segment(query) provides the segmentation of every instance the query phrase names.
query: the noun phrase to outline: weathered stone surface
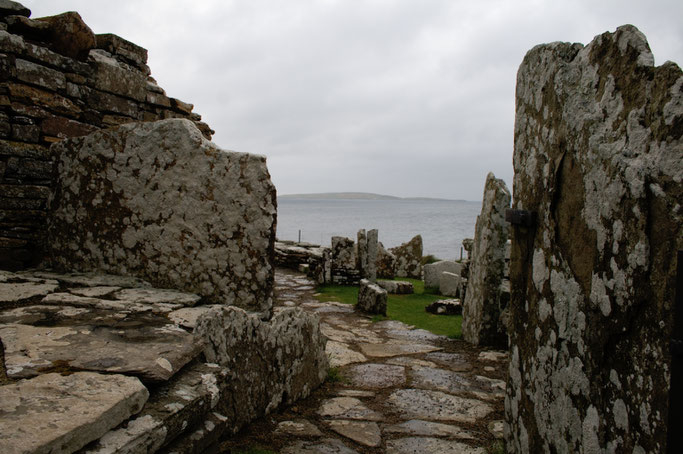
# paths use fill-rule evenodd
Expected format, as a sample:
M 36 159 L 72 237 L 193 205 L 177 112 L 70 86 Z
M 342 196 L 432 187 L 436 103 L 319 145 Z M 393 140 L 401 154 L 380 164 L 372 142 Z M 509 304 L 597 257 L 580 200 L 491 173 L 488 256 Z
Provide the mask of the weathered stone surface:
M 493 409 L 490 405 L 475 399 L 469 399 L 451 395 L 438 391 L 411 389 L 400 389 L 392 393 L 388 399 L 388 404 L 404 415 L 413 418 L 437 421 L 448 421 L 472 423 L 479 419 L 486 417 Z
M 142 288 L 152 286 L 147 282 L 140 279 L 128 276 L 120 276 L 94 272 L 86 273 L 68 273 L 64 274 L 47 271 L 27 271 L 19 274 L 33 277 L 56 280 L 62 283 L 72 285 L 89 287 L 106 286 L 110 287 L 114 286 L 119 287 L 134 288 Z
M 306 441 L 299 441 L 291 445 L 284 448 L 281 452 L 281 454 L 358 454 L 358 452 L 347 447 L 344 443 L 337 439 L 324 439 L 324 440 L 312 442 Z
M 322 436 L 322 432 L 313 424 L 311 422 L 304 419 L 298 419 L 300 420 L 288 421 L 284 421 L 279 423 L 276 430 L 276 433 L 283 433 L 294 436 L 315 437 Z
M 411 437 L 402 439 L 388 440 L 387 445 L 386 454 L 403 454 L 426 453 L 455 454 L 486 454 L 486 449 L 474 447 L 456 441 L 444 440 L 435 438 L 419 437 Z
M 440 348 L 431 345 L 423 344 L 387 343 L 378 344 L 376 343 L 361 343 L 359 345 L 364 355 L 379 358 L 385 358 L 410 354 L 425 353 L 440 350 Z
M 460 275 L 453 273 L 444 271 L 440 273 L 439 278 L 439 293 L 445 296 L 457 297 L 461 297 L 460 293 L 461 283 L 461 279 Z
M 147 50 L 114 34 L 97 34 L 96 37 L 97 48 L 102 49 L 113 55 L 123 57 L 127 61 L 135 63 L 138 68 L 142 69 L 147 62 L 148 54 Z
M 438 315 L 461 315 L 463 311 L 461 301 L 458 299 L 446 299 L 444 300 L 438 300 L 425 307 L 425 311 Z
M 183 306 L 193 306 L 202 298 L 198 295 L 170 289 L 160 289 L 152 288 L 146 289 L 131 288 L 118 291 L 113 295 L 116 299 L 128 301 L 135 303 L 152 304 L 165 303 L 182 305 Z
M 0 413 L 2 417 L 0 428 L 0 438 L 3 452 L 9 454 L 42 452 L 59 453 L 69 453 L 79 449 L 139 411 L 148 399 L 148 391 L 136 378 L 119 375 L 104 375 L 88 372 L 79 372 L 66 376 L 52 373 L 0 387 Z
M 413 283 L 406 281 L 396 281 L 382 280 L 378 280 L 376 284 L 385 289 L 387 293 L 394 294 L 410 294 L 414 293 Z
M 434 352 L 425 355 L 425 358 L 451 370 L 460 372 L 469 370 L 473 367 L 464 355 L 456 353 Z
M 378 425 L 374 422 L 356 421 L 336 420 L 329 423 L 332 430 L 362 445 L 372 447 L 378 447 L 381 443 L 381 433 Z
M 41 65 L 18 58 L 15 60 L 16 72 L 16 77 L 21 81 L 40 86 L 54 91 L 66 89 L 66 78 L 63 73 Z
M 384 418 L 382 415 L 366 407 L 359 399 L 351 397 L 336 397 L 323 402 L 318 412 L 321 416 L 326 417 L 349 419 L 355 420 L 380 421 Z
M 13 303 L 37 297 L 44 296 L 51 292 L 55 291 L 60 285 L 55 281 L 34 279 L 28 282 L 4 282 L 0 274 L 0 304 L 5 303 Z
M 367 233 L 367 252 L 368 256 L 367 263 L 367 269 L 366 273 L 369 280 L 373 282 L 377 280 L 377 262 L 379 250 L 378 231 L 377 229 L 370 229 Z
M 461 439 L 474 439 L 474 436 L 457 426 L 414 419 L 406 422 L 385 427 L 382 432 L 395 433 L 401 433 L 413 435 L 420 435 L 434 437 L 455 437 Z
M 90 59 L 95 68 L 93 75 L 93 87 L 99 90 L 107 92 L 142 102 L 147 100 L 146 74 L 124 67 L 115 59 L 109 56 L 106 52 L 99 50 L 95 50 L 90 53 Z
M 76 12 L 68 12 L 54 16 L 38 18 L 35 20 L 49 24 L 50 28 L 49 42 L 49 46 L 53 51 L 71 58 L 84 61 L 87 57 L 90 50 L 95 47 L 96 43 L 95 35 L 92 31 L 83 21 L 80 15 Z
M 201 352 L 202 346 L 194 341 L 193 336 L 181 329 L 170 325 L 144 326 L 153 322 L 159 325 L 165 320 L 148 315 L 136 322 L 129 318 L 125 330 L 116 327 L 83 325 L 69 326 L 35 326 L 16 324 L 0 325 L 0 338 L 4 346 L 5 362 L 8 376 L 15 378 L 31 377 L 51 368 L 123 373 L 139 376 L 143 381 L 156 382 L 167 380 L 183 366 Z
M 334 269 L 349 269 L 353 270 L 356 269 L 357 264 L 355 248 L 355 244 L 353 240 L 349 238 L 337 236 L 333 236 L 331 239 L 332 259 Z
M 9 0 L 0 0 L 0 17 L 4 17 L 12 15 L 18 15 L 28 17 L 31 15 L 31 11 L 23 5 L 17 2 Z
M 415 235 L 410 241 L 392 249 L 389 251 L 395 255 L 395 261 L 394 268 L 396 277 L 407 277 L 417 279 L 422 279 L 422 264 L 421 264 L 423 248 L 423 244 L 421 235 Z
M 506 308 L 501 305 L 501 284 L 504 272 L 505 256 L 505 247 L 509 234 L 509 227 L 505 217 L 505 212 L 510 206 L 510 193 L 503 180 L 496 179 L 493 173 L 488 173 L 486 180 L 481 213 L 477 219 L 466 294 L 463 305 L 463 320 L 462 325 L 463 339 L 476 345 L 485 345 L 503 347 L 507 347 L 507 331 L 500 321 L 500 314 Z
M 236 305 L 262 311 L 270 310 L 273 276 L 272 260 L 274 236 L 275 194 L 263 157 L 223 151 L 205 140 L 189 120 L 175 119 L 149 123 L 125 125 L 111 130 L 97 132 L 85 137 L 65 140 L 54 146 L 53 151 L 59 158 L 59 175 L 49 222 L 50 251 L 54 265 L 61 268 L 83 271 L 95 269 L 122 274 L 132 274 L 150 281 L 157 287 L 171 287 L 199 294 L 211 302 Z
M 524 58 L 517 77 L 514 167 L 514 208 L 536 212 L 535 224 L 530 228 L 514 227 L 510 271 L 512 284 L 509 379 L 506 400 L 506 447 L 512 452 L 610 452 L 657 453 L 666 451 L 670 380 L 669 369 L 669 346 L 674 324 L 677 251 L 683 249 L 681 201 L 683 197 L 683 149 L 681 125 L 683 121 L 683 74 L 678 66 L 669 62 L 657 67 L 644 35 L 631 25 L 598 36 L 588 45 L 555 43 L 534 47 Z
M 379 285 L 371 283 L 368 279 L 362 279 L 360 283 L 358 298 L 356 308 L 370 314 L 377 314 L 386 315 L 387 301 L 387 291 L 382 288 Z
M 231 386 L 240 392 L 235 397 L 234 405 L 242 416 L 247 421 L 271 412 L 283 404 L 289 404 L 307 396 L 325 380 L 328 368 L 328 361 L 325 351 L 325 338 L 320 334 L 318 318 L 298 308 L 287 308 L 277 313 L 268 321 L 262 321 L 255 315 L 235 307 L 223 307 L 201 315 L 194 332 L 206 342 L 204 354 L 208 361 L 217 363 L 229 369 L 231 376 Z
M 405 368 L 401 366 L 378 364 L 371 363 L 358 365 L 352 367 L 349 372 L 351 383 L 356 386 L 363 388 L 385 388 L 402 385 L 406 382 Z
M 386 250 L 381 242 L 378 242 L 378 251 L 376 263 L 377 271 L 377 277 L 385 279 L 394 279 L 395 275 L 395 264 L 396 258 L 394 254 Z
M 346 343 L 329 340 L 328 339 L 326 347 L 326 353 L 329 358 L 330 367 L 340 367 L 349 364 L 368 361 L 364 355 L 349 348 Z
M 432 288 L 439 288 L 439 280 L 441 273 L 445 271 L 460 275 L 463 265 L 457 262 L 444 260 L 424 265 L 424 277 L 425 287 Z

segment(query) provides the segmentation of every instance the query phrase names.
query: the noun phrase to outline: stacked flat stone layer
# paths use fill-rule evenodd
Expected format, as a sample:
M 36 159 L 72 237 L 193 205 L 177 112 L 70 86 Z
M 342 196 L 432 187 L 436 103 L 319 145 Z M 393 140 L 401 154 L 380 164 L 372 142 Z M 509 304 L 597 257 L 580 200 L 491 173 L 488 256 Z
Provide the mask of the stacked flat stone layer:
M 267 313 L 272 306 L 273 266 L 276 204 L 275 189 L 271 183 L 264 156 L 222 151 L 204 138 L 191 121 L 184 119 L 170 119 L 145 123 L 134 123 L 96 132 L 86 137 L 69 139 L 54 145 L 52 149 L 58 163 L 58 173 L 49 215 L 48 244 L 51 261 L 57 268 L 80 271 L 102 270 L 111 273 L 137 276 L 157 286 L 197 293 L 212 303 L 234 305 Z
M 51 144 L 70 137 L 83 136 L 99 129 L 135 121 L 149 121 L 178 117 L 192 120 L 209 140 L 213 132 L 192 109 L 192 105 L 167 96 L 150 76 L 146 50 L 115 35 L 95 35 L 76 13 L 67 13 L 47 18 L 29 19 L 30 11 L 14 2 L 6 3 L 17 5 L 0 10 L 0 269 L 21 269 L 37 263 L 43 258 L 47 201 L 53 176 L 52 156 L 47 149 Z
M 596 37 L 589 45 L 558 43 L 540 45 L 528 52 L 518 71 L 516 94 L 514 208 L 536 212 L 535 226 L 514 226 L 511 259 L 511 350 L 506 402 L 507 450 L 519 453 L 556 452 L 593 453 L 597 452 L 666 453 L 670 376 L 670 340 L 672 335 L 677 261 L 675 252 L 683 248 L 683 126 L 683 72 L 671 61 L 657 67 L 644 35 L 629 24 Z M 669 429 L 680 430 L 675 420 Z

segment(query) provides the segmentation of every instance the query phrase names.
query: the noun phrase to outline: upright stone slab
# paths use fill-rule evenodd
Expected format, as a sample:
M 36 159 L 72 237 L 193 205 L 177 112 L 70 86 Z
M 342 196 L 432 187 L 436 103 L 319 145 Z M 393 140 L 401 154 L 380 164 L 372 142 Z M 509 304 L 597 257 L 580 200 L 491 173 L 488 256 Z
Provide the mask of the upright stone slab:
M 386 316 L 387 304 L 387 290 L 386 290 L 375 283 L 373 283 L 366 279 L 360 281 L 357 305 L 356 304 L 357 309 L 370 314 L 378 314 Z
M 372 229 L 367 232 L 367 251 L 368 255 L 367 270 L 367 277 L 370 281 L 375 282 L 377 278 L 377 268 L 378 246 L 378 229 Z
M 396 258 L 393 253 L 386 250 L 381 242 L 378 242 L 378 250 L 376 262 L 377 276 L 378 278 L 389 279 L 393 279 L 395 276 L 395 262 Z
M 358 266 L 357 254 L 358 253 L 355 242 L 351 239 L 345 237 L 335 236 L 331 238 L 331 281 L 336 284 L 349 285 L 357 284 L 360 279 L 361 272 Z
M 463 321 L 462 326 L 463 338 L 470 343 L 504 348 L 507 347 L 507 332 L 500 320 L 500 314 L 505 309 L 502 305 L 501 286 L 504 274 L 505 258 L 505 247 L 509 232 L 509 226 L 505 219 L 505 212 L 510 206 L 510 193 L 503 180 L 496 179 L 493 173 L 489 173 L 486 179 L 481 214 L 477 217 L 467 288 L 463 306 Z
M 596 37 L 589 45 L 558 43 L 537 46 L 526 54 L 517 76 L 514 169 L 514 208 L 536 212 L 536 222 L 530 227 L 514 227 L 511 257 L 511 346 L 508 385 L 506 393 L 507 447 L 511 452 L 554 452 L 593 453 L 597 452 L 666 453 L 670 359 L 669 345 L 672 334 L 677 261 L 675 252 L 683 248 L 682 213 L 683 183 L 683 74 L 676 64 L 668 62 L 656 68 L 645 36 L 629 24 Z M 680 430 L 680 421 L 672 421 L 672 430 Z
M 72 271 L 102 270 L 109 273 L 139 276 L 157 287 L 174 288 L 200 294 L 210 302 L 233 305 L 259 311 L 269 311 L 272 305 L 273 267 L 276 204 L 275 189 L 271 183 L 264 156 L 222 151 L 203 137 L 193 123 L 184 119 L 170 119 L 148 123 L 135 123 L 97 132 L 85 137 L 69 139 L 55 145 L 51 149 L 58 162 L 58 176 L 49 218 L 49 246 L 53 267 Z
M 446 272 L 452 273 L 460 275 L 463 265 L 453 261 L 442 260 L 440 261 L 424 265 L 424 277 L 425 287 L 432 288 L 438 288 L 441 273 Z
M 360 229 L 357 234 L 357 241 L 356 245 L 357 255 L 356 259 L 357 261 L 357 269 L 359 270 L 361 278 L 367 278 L 368 258 L 368 245 L 367 234 L 365 229 Z
M 423 244 L 421 235 L 415 235 L 410 241 L 389 250 L 395 255 L 395 275 L 398 277 L 407 277 L 417 279 L 422 279 L 422 264 L 421 264 L 423 248 Z

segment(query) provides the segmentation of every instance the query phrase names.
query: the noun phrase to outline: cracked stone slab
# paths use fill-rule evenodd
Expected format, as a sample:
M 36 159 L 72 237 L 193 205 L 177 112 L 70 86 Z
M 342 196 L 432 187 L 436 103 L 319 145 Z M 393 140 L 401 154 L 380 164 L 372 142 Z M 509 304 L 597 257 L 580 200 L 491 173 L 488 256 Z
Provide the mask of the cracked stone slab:
M 45 296 L 58 289 L 59 285 L 57 281 L 37 281 L 31 282 L 0 282 L 0 304 L 9 303 L 17 303 L 31 298 Z
M 110 294 L 116 291 L 121 290 L 122 287 L 116 286 L 98 286 L 94 287 L 90 287 L 76 288 L 69 289 L 69 293 L 80 296 L 87 297 L 97 298 L 105 296 Z
M 414 389 L 400 389 L 392 393 L 386 401 L 389 407 L 409 418 L 437 421 L 448 421 L 468 423 L 473 423 L 491 413 L 494 409 L 488 404 L 478 400 L 459 397 L 437 391 Z
M 328 340 L 325 351 L 329 358 L 331 367 L 341 367 L 349 364 L 363 362 L 367 361 L 367 359 L 364 355 L 349 348 L 347 344 L 330 340 Z
M 351 367 L 349 372 L 351 383 L 356 386 L 363 388 L 386 388 L 404 385 L 406 381 L 405 367 L 401 366 L 381 364 L 362 364 Z
M 46 271 L 28 271 L 20 274 L 24 275 L 56 280 L 65 284 L 78 285 L 88 287 L 107 286 L 130 287 L 140 288 L 145 287 L 151 287 L 151 284 L 146 281 L 134 277 L 96 273 L 64 273 L 64 274 Z
M 366 407 L 359 399 L 351 397 L 337 397 L 324 401 L 318 411 L 319 415 L 326 417 L 373 421 L 381 421 L 385 418 L 380 414 Z
M 146 382 L 166 381 L 188 362 L 201 353 L 202 346 L 192 335 L 173 325 L 147 326 L 140 324 L 119 329 L 105 326 L 35 326 L 16 324 L 0 325 L 0 334 L 5 350 L 5 364 L 8 376 L 12 378 L 24 378 L 38 375 L 42 371 L 64 367 L 73 369 L 136 375 Z
M 359 346 L 363 354 L 367 356 L 381 358 L 400 356 L 407 354 L 412 354 L 425 353 L 442 350 L 440 349 L 442 348 L 431 345 L 421 344 L 386 343 L 381 344 L 371 343 L 360 343 Z
M 70 306 L 36 305 L 31 305 L 7 310 L 0 312 L 0 324 L 11 324 L 34 325 L 39 324 L 50 326 L 66 321 L 75 322 L 69 324 L 104 323 L 114 324 L 126 318 L 126 314 L 120 313 L 113 311 L 96 311 L 86 308 L 81 308 Z
M 197 306 L 178 309 L 168 313 L 168 318 L 174 323 L 185 328 L 194 329 L 200 316 L 215 308 L 219 308 L 219 305 L 205 305 L 201 306 Z
M 309 441 L 300 441 L 286 447 L 279 452 L 282 454 L 358 454 L 358 452 L 347 447 L 341 440 L 328 438 L 323 440 L 311 442 Z
M 456 353 L 435 352 L 424 355 L 427 360 L 435 362 L 453 371 L 460 372 L 468 371 L 472 369 L 472 365 L 466 358 L 464 355 Z
M 449 392 L 468 391 L 474 387 L 474 383 L 464 375 L 459 373 L 445 370 L 444 369 L 426 368 L 414 368 L 410 373 L 412 385 L 417 388 L 428 389 Z
M 435 363 L 417 358 L 411 357 L 396 357 L 386 360 L 387 365 L 388 364 L 404 366 L 412 368 L 427 367 L 437 368 L 438 367 Z
M 302 419 L 291 421 L 283 421 L 278 424 L 275 432 L 294 436 L 315 437 L 322 436 L 322 433 L 314 424 L 307 420 Z
M 142 303 L 120 300 L 112 300 L 75 295 L 71 293 L 51 293 L 41 300 L 41 304 L 69 305 L 81 307 L 87 307 L 97 309 L 107 309 L 125 312 L 148 312 L 167 313 L 183 307 L 181 304 L 167 303 L 158 303 L 152 304 L 146 303 Z
M 170 289 L 162 289 L 150 288 L 146 289 L 140 288 L 129 288 L 118 291 L 113 296 L 119 300 L 128 301 L 136 303 L 156 304 L 163 303 L 177 304 L 183 306 L 194 306 L 201 298 L 199 295 Z
M 427 453 L 452 454 L 486 454 L 485 448 L 474 447 L 455 441 L 424 437 L 410 437 L 406 438 L 390 440 L 387 443 L 386 454 L 404 454 Z
M 352 440 L 362 445 L 370 447 L 378 447 L 381 443 L 381 433 L 378 425 L 374 422 L 358 421 L 334 420 L 329 423 L 331 429 L 339 434 Z
M 429 342 L 443 340 L 445 336 L 438 335 L 426 330 L 422 329 L 412 329 L 408 330 L 402 329 L 391 329 L 386 331 L 386 335 L 394 339 L 410 341 L 415 342 Z
M 0 428 L 0 438 L 5 453 L 62 452 L 72 452 L 99 438 L 106 432 L 140 411 L 150 394 L 137 378 L 120 375 L 105 375 L 89 372 L 78 372 L 67 376 L 52 373 L 0 387 L 0 413 L 2 417 Z
M 390 433 L 400 433 L 412 435 L 419 435 L 433 437 L 453 437 L 463 439 L 473 440 L 476 438 L 473 435 L 457 426 L 421 420 L 414 419 L 401 423 L 385 427 L 382 431 Z

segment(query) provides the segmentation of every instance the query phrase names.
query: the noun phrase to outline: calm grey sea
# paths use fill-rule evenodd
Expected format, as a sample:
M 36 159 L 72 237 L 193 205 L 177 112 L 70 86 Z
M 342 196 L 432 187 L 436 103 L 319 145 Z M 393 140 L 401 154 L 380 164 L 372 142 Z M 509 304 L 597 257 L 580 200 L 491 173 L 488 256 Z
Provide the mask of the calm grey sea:
M 359 229 L 379 229 L 379 239 L 387 248 L 396 246 L 408 241 L 417 234 L 422 235 L 424 255 L 432 254 L 442 259 L 459 259 L 463 238 L 473 238 L 476 218 L 481 209 L 481 202 L 426 200 L 351 200 L 295 199 L 285 198 L 278 201 L 277 237 L 282 240 L 298 240 L 298 233 L 301 229 L 301 241 L 329 246 L 331 236 L 346 236 L 355 240 Z

